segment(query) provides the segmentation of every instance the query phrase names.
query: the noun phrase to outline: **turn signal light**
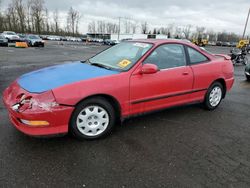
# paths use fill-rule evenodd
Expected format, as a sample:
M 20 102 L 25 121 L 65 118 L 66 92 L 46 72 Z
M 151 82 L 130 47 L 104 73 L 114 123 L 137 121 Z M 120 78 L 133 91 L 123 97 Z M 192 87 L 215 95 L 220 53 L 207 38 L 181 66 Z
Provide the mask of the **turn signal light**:
M 30 121 L 21 119 L 21 121 L 22 123 L 27 125 L 36 127 L 41 126 L 47 126 L 50 124 L 46 121 Z

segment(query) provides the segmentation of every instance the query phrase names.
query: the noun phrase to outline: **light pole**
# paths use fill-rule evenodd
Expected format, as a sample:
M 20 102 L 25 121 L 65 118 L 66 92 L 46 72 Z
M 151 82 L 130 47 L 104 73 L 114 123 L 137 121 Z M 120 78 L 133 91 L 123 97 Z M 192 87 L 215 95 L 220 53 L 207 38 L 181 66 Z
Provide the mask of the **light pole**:
M 248 23 L 250 13 L 250 9 L 249 7 L 248 15 L 246 21 L 244 30 L 242 38 L 243 40 L 245 37 L 245 35 Z
M 119 42 L 120 34 L 120 25 L 121 17 L 119 17 L 119 24 L 118 28 L 119 26 L 118 31 L 118 40 Z

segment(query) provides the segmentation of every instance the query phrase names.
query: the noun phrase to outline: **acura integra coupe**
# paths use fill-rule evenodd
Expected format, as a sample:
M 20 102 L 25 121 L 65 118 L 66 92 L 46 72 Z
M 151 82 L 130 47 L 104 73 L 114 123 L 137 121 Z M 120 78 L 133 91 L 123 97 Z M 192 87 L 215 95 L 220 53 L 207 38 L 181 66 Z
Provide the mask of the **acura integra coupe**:
M 229 56 L 223 55 L 214 55 L 190 43 L 179 40 L 138 40 L 123 42 L 104 51 L 87 60 L 45 68 L 23 75 L 11 84 L 3 93 L 3 100 L 8 110 L 10 119 L 12 123 L 17 129 L 26 134 L 34 136 L 41 136 L 58 134 L 71 132 L 76 137 L 82 139 L 95 139 L 108 135 L 116 124 L 123 119 L 134 115 L 166 108 L 174 106 L 192 103 L 203 103 L 205 108 L 209 110 L 213 110 L 218 107 L 227 92 L 231 89 L 234 82 L 233 66 Z

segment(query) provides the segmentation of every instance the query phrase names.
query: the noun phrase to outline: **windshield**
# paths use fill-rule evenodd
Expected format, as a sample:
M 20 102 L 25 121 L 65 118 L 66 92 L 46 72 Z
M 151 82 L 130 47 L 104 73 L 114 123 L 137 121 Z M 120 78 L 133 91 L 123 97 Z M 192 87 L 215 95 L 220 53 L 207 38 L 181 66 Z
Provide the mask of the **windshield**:
M 107 68 L 116 69 L 123 71 L 124 70 L 128 70 L 146 53 L 152 46 L 153 45 L 148 43 L 134 42 L 122 42 L 124 43 L 117 44 L 117 45 L 110 48 L 93 57 L 88 60 L 90 64 L 102 66 Z
M 32 35 L 28 37 L 31 39 L 40 39 L 38 36 Z
M 11 32 L 7 32 L 7 35 L 15 35 L 15 33 Z

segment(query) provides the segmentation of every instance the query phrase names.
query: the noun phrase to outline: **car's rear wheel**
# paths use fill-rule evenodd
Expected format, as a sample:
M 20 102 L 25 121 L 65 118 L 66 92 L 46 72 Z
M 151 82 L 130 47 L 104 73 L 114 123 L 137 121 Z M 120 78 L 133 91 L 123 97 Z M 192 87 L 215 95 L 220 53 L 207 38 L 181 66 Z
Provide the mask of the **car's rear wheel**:
M 243 64 L 246 65 L 248 64 L 248 58 L 246 56 L 243 60 Z
M 70 132 L 76 137 L 80 139 L 86 139 L 91 140 L 103 137 L 109 134 L 114 126 L 116 118 L 114 109 L 112 105 L 102 97 L 97 97 L 95 98 L 91 98 L 84 101 L 79 104 L 76 108 L 72 115 L 70 123 Z
M 209 88 L 206 94 L 204 102 L 204 105 L 207 110 L 213 110 L 217 108 L 221 102 L 221 101 L 223 97 L 223 87 L 221 83 L 219 82 L 214 82 Z

